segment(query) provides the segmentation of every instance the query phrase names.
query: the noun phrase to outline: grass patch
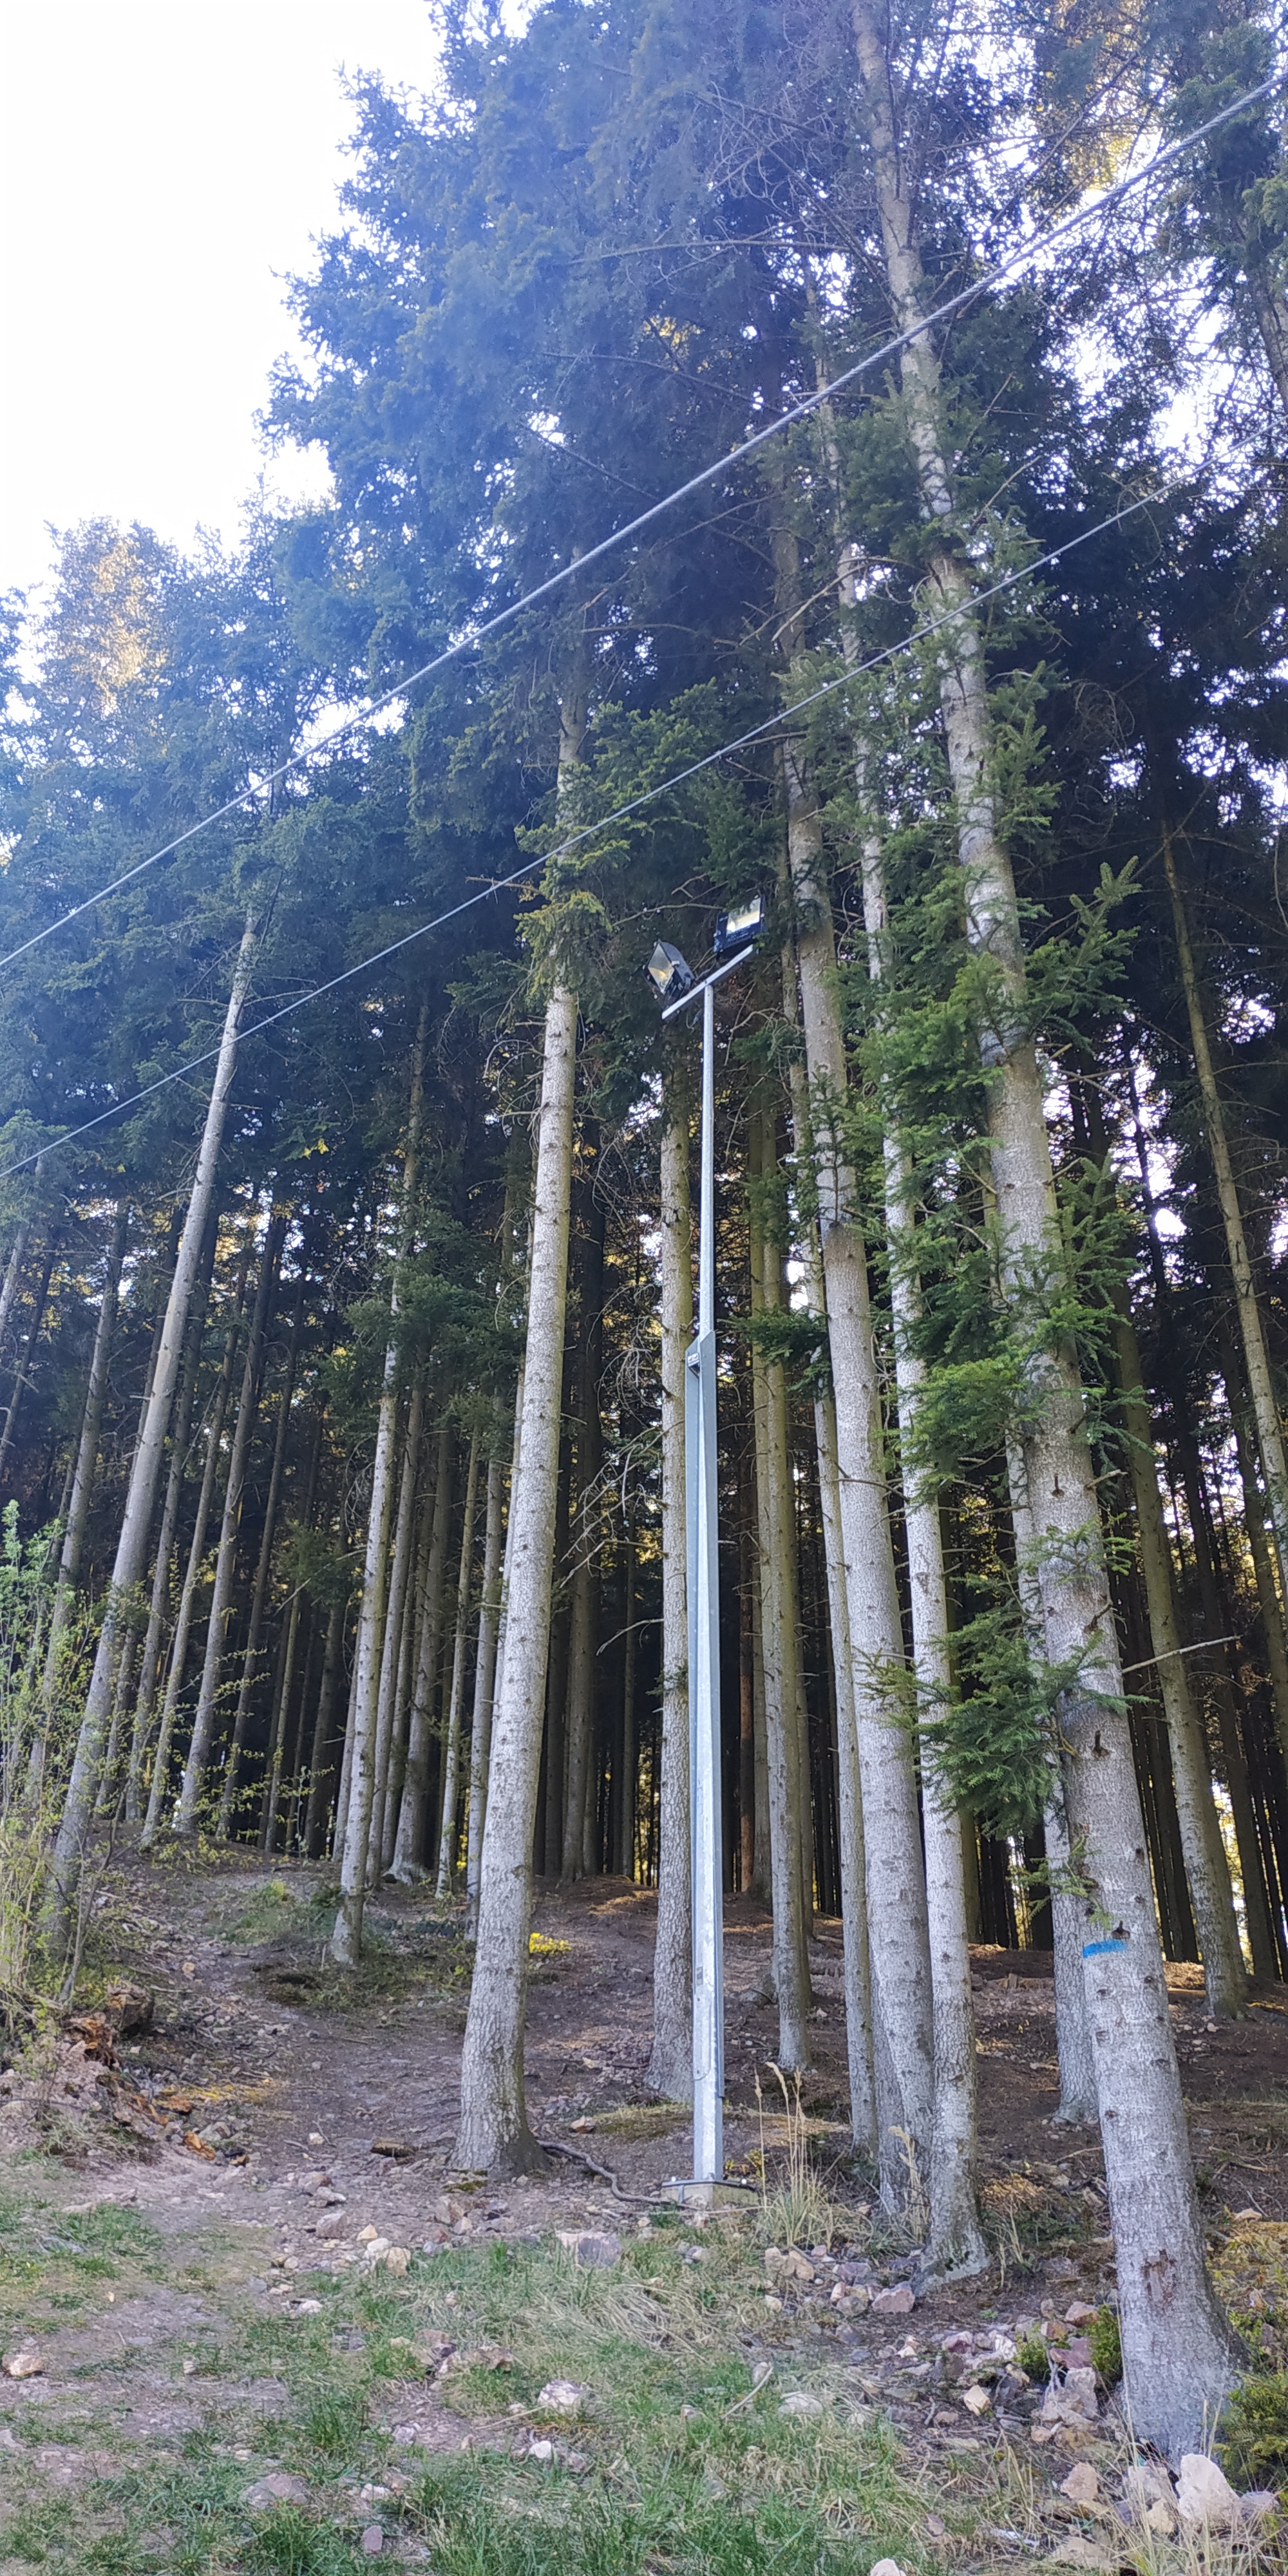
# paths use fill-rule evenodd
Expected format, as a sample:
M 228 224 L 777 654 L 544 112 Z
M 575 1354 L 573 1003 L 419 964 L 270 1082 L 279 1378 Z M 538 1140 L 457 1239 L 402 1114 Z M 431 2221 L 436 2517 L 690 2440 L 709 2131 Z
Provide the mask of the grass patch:
M 55 2496 L 36 2500 L 24 2506 L 0 2531 L 0 2545 L 16 2556 L 41 2566 L 62 2553 L 62 2544 L 71 2529 L 74 2511 L 70 2498 Z
M 232 1941 L 253 1945 L 272 1940 L 285 1933 L 317 1934 L 317 1923 L 309 1921 L 312 1909 L 304 1903 L 281 1877 L 275 1875 L 246 1891 L 241 1890 L 220 1909 L 222 1936 Z
M 247 2554 L 238 2562 L 252 2576 L 351 2576 L 351 2571 L 371 2565 L 346 2537 L 332 2527 L 313 2520 L 299 2507 L 284 2504 L 271 2512 L 256 2531 Z

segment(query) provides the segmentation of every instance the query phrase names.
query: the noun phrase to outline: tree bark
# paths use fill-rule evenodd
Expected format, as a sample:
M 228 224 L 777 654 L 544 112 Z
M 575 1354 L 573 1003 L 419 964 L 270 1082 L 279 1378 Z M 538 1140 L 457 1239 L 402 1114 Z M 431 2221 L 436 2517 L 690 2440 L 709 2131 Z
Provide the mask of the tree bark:
M 637 1687 L 638 1633 L 636 1583 L 636 1552 L 630 1536 L 624 1534 L 622 1548 L 623 1601 L 624 1621 L 619 1795 L 615 1803 L 616 1837 L 613 1857 L 616 1874 L 630 1879 L 634 1878 L 635 1809 L 638 1751 Z
M 1171 830 L 1164 820 L 1160 834 L 1165 873 L 1203 1113 L 1204 1130 L 1213 1169 L 1232 1278 L 1248 1388 L 1267 1491 L 1281 1602 L 1288 1607 L 1288 1462 L 1259 1298 L 1243 1225 L 1242 1214 L 1184 904 L 1178 878 Z
M 361 1962 L 369 1842 L 374 1795 L 377 1712 L 387 1591 L 388 1545 L 392 1506 L 397 1407 L 397 1346 L 392 1337 L 387 1347 L 377 1427 L 358 1638 L 349 1755 L 350 1774 L 342 1856 L 340 1902 L 329 1946 L 331 1955 L 341 1967 L 356 1968 Z M 391 1296 L 391 1315 L 397 1316 L 396 1279 Z
M 867 1864 L 853 1692 L 853 1659 L 841 1513 L 841 1483 L 834 1398 L 828 1394 L 815 1397 L 814 1412 L 824 1556 L 836 1705 L 838 1838 L 840 1863 L 844 2001 L 852 2135 L 855 2145 L 867 2154 L 876 2154 L 877 2129 L 867 1908 Z M 810 1214 L 797 1222 L 809 1311 L 825 1318 L 826 1294 L 817 1219 Z M 792 1068 L 793 1127 L 798 1168 L 813 1173 L 814 1144 L 804 1067 L 795 1059 Z M 752 1692 L 748 1686 L 746 1716 L 750 1719 Z
M 14 1383 L 0 1441 L 0 1475 L 2 1477 L 10 1449 L 14 1443 L 23 1395 L 31 1381 L 31 1365 L 43 1326 L 51 1276 L 62 1241 L 62 1228 L 55 1226 L 50 1232 L 42 1271 L 33 1301 L 31 1327 L 24 1346 L 20 1341 L 16 1355 Z
M 790 1494 L 784 1369 L 753 1338 L 752 1355 L 763 1669 L 764 1673 L 773 1927 L 773 1972 L 779 2020 L 778 2064 L 788 2073 L 809 2067 L 808 2013 L 811 2000 L 799 1816 L 805 1786 L 800 1777 L 800 1728 L 797 1700 L 795 1534 Z M 750 1299 L 753 1322 L 779 1306 L 780 1259 L 765 1222 L 765 1196 L 777 1162 L 771 1123 L 761 1108 L 753 1112 L 750 1226 Z
M 958 615 L 941 648 L 941 696 L 971 948 L 992 963 L 996 995 L 980 1044 L 993 1084 L 992 1163 L 1000 1285 L 1024 1324 L 1029 1353 L 1023 1442 L 1024 1508 L 1032 1518 L 1048 1664 L 1068 1677 L 1059 1693 L 1062 1734 L 1068 1750 L 1070 1821 L 1084 1879 L 1084 1964 L 1111 2217 L 1117 2248 L 1126 2393 L 1136 2434 L 1171 2452 L 1196 2448 L 1223 2401 L 1235 2368 L 1235 2345 L 1208 2282 L 1105 1570 L 1095 1478 L 1073 1355 L 1034 1333 L 1031 1319 L 1046 1267 L 1061 1257 L 1040 1071 L 1026 1026 L 1022 946 L 1011 866 L 997 834 L 992 801 L 988 707 L 979 635 L 971 611 L 971 570 L 954 550 L 951 489 L 941 441 L 937 358 L 924 331 L 902 353 L 902 383 L 926 515 L 941 534 L 931 557 L 931 594 Z M 922 271 L 896 117 L 894 82 L 873 0 L 851 3 L 887 275 L 899 327 L 914 330 L 922 320 Z
M 278 1264 L 287 1226 L 287 1211 L 274 1209 L 267 1225 L 230 1455 L 201 1680 L 189 1749 L 181 1784 L 174 1829 L 180 1837 L 192 1837 L 197 1831 L 198 1811 L 219 1714 L 219 1689 L 227 1631 L 233 1608 L 233 1593 L 249 1447 L 258 1412 L 269 1309 L 276 1285 Z
M 301 1269 L 282 1377 L 268 1489 L 237 1703 L 216 1823 L 216 1834 L 223 1839 L 230 1832 L 241 1760 L 256 1680 L 264 1625 L 295 1378 L 307 1286 L 307 1272 Z M 307 1505 L 302 1519 L 307 1527 L 310 1512 Z M 320 1439 L 321 1413 L 316 1427 Z
M 532 1844 L 539 1771 L 551 1600 L 567 1277 L 577 1024 L 577 998 L 565 984 L 555 983 L 546 1009 L 519 1465 L 511 1505 L 512 1536 L 504 1673 L 496 1712 L 487 1814 L 484 1831 L 476 1956 L 462 2058 L 460 2126 L 453 2161 L 464 2170 L 534 2170 L 541 2157 L 528 2125 L 522 2079 L 526 1986 L 532 1891 Z
M 488 1789 L 501 1599 L 505 1471 L 501 1457 L 493 1455 L 488 1464 L 485 1540 L 472 1722 L 467 1841 L 465 1934 L 468 1941 L 476 1938 L 483 1834 Z
M 117 1312 L 120 1279 L 130 1215 L 130 1204 L 124 1197 L 118 1201 L 108 1254 L 90 1369 L 86 1406 L 82 1421 L 60 1555 L 57 1590 L 51 1620 L 43 1686 L 47 1697 L 55 1685 L 62 1644 L 72 1614 L 88 1523 L 90 1499 L 98 1455 Z
M 409 1400 L 403 1445 L 403 1457 L 382 1645 L 376 1727 L 375 1776 L 367 1867 L 370 1882 L 382 1875 L 386 1843 L 386 1815 L 402 1659 L 403 1621 L 409 1610 L 424 1403 L 423 1384 L 418 1377 Z
M 933 2007 L 925 1876 L 914 1774 L 906 1733 L 892 1721 L 891 1691 L 904 1667 L 904 1639 L 887 1503 L 883 1428 L 864 1246 L 855 1221 L 856 1185 L 844 1140 L 849 1071 L 840 1016 L 832 913 L 821 883 L 821 829 L 814 801 L 804 789 L 794 756 L 787 776 L 790 873 L 797 910 L 797 943 L 829 1342 L 836 1413 L 839 1477 L 852 1653 L 852 1686 L 866 1849 L 880 1880 L 870 1884 L 867 1910 L 873 2021 L 884 2033 L 876 2059 L 878 2082 L 894 2081 L 893 2098 L 878 2097 L 882 2193 L 893 2202 L 905 2197 L 910 2179 L 901 2137 L 909 2140 L 923 2176 L 929 2175 L 934 2121 Z
M 191 1415 L 202 1363 L 208 1297 L 217 1244 L 217 1221 L 212 1209 L 193 1294 L 183 1370 L 170 1431 L 170 1459 L 157 1546 L 148 1624 L 136 1700 L 126 1786 L 126 1817 L 131 1824 L 140 1821 L 141 1785 L 152 1721 L 170 1599 L 173 1548 L 189 1455 Z
M 346 1751 L 348 1795 L 345 1803 L 340 1905 L 329 1946 L 336 1963 L 353 1968 L 360 1963 L 372 1817 L 378 1785 L 376 1770 L 381 1663 L 388 1592 L 388 1537 L 392 1508 L 398 1401 L 398 1359 L 399 1273 L 409 1241 L 415 1203 L 429 1006 L 422 1005 L 413 1052 L 402 1188 L 390 1294 L 390 1336 L 386 1351 L 379 1410 L 357 1647 L 354 1691 Z
M 972 2003 L 961 1820 L 946 1776 L 924 1731 L 922 1737 L 922 1818 L 933 2007 L 934 2097 L 929 2179 L 930 2230 L 918 2275 L 926 2281 L 969 2277 L 986 2268 L 991 2258 L 979 2224 L 975 2029 Z M 943 1708 L 951 1688 L 948 1606 L 938 1494 L 920 1477 L 915 1462 L 916 1433 L 925 1392 L 925 1370 L 916 1345 L 922 1305 L 913 1204 L 913 1176 L 893 1102 L 886 1101 L 883 1120 L 883 1162 L 915 1678 L 923 1718 Z M 861 843 L 864 911 L 870 977 L 878 988 L 886 981 L 887 904 L 881 838 L 869 829 Z
M 186 1324 L 214 1188 L 241 1019 L 249 986 L 257 932 L 256 916 L 247 917 L 232 982 L 203 1134 L 143 1427 L 135 1451 L 106 1610 L 52 1862 L 47 1931 L 54 1947 L 67 1948 L 85 1843 L 92 1817 L 111 1706 L 112 1685 L 124 1595 L 133 1591 L 145 1572 L 156 1490 L 182 1357 Z
M 402 1884 L 414 1884 L 423 1866 L 429 1790 L 429 1760 L 438 1674 L 443 1599 L 451 1514 L 454 1434 L 450 1423 L 440 1427 L 436 1464 L 431 1540 L 396 1842 L 390 1874 Z
M 468 1461 L 457 1594 L 453 1655 L 443 1767 L 443 1782 L 436 1895 L 439 1900 L 446 1900 L 453 1891 L 457 1846 L 457 1815 L 459 1800 L 461 1738 L 472 1593 L 472 1566 L 481 1445 L 477 1429 L 472 1437 Z
M 260 1803 L 259 1834 L 260 1847 L 271 1853 L 276 1847 L 283 1764 L 299 1629 L 305 1608 L 303 1589 L 297 1584 L 288 1607 L 286 1632 L 279 1659 L 278 1686 L 270 1697 L 271 1717 Z M 321 1455 L 325 1415 L 325 1398 L 317 1407 L 299 1518 L 304 1529 L 311 1527 Z M 289 1352 L 282 1400 L 284 1408 L 289 1408 L 290 1385 L 293 1378 L 295 1350 Z M 300 1759 L 304 1717 L 303 1704 L 308 1674 L 308 1658 L 306 1654 L 296 1758 Z M 269 1501 L 275 1515 L 276 1499 L 270 1487 Z M 275 1445 L 275 1460 L 281 1445 L 280 1433 Z M 244 1669 L 242 1689 L 248 1690 Z
M 20 1221 L 7 1262 L 3 1283 L 0 1287 L 0 1354 L 2 1354 L 11 1319 L 21 1287 L 24 1264 L 33 1226 L 33 1219 L 29 1216 Z M 40 1177 L 41 1167 L 38 1163 L 36 1178 Z
M 665 1073 L 660 1141 L 660 1266 L 662 1546 L 661 1585 L 661 1761 L 657 1910 L 653 1981 L 653 2041 L 645 2082 L 661 2099 L 682 2102 L 692 2100 L 692 2023 L 690 1789 L 684 1356 L 693 1338 L 693 1268 L 687 1097 L 679 1071 L 671 1064 Z
M 152 1778 L 140 1847 L 150 1850 L 159 1831 L 162 1805 L 167 1797 L 173 1729 L 186 1671 L 189 1641 L 195 1614 L 198 1581 L 205 1554 L 206 1536 L 221 1451 L 222 1435 L 240 1336 L 242 1311 L 249 1264 L 244 1252 L 237 1265 L 231 1320 L 226 1333 L 223 1363 L 213 1395 L 208 1425 L 206 1454 L 177 1616 L 171 1641 L 170 1658 Z
M 308 1795 L 302 1841 L 305 1856 L 311 1860 L 319 1855 L 324 1845 L 326 1804 L 338 1746 L 334 1730 L 334 1717 L 343 1660 L 345 1604 L 334 1601 L 329 1610 L 321 1679 L 311 1753 Z
M 565 1883 L 597 1870 L 597 1785 L 593 1777 L 599 1586 L 598 1544 L 601 1509 L 598 1488 L 603 1456 L 599 1390 L 601 1372 L 605 1210 L 595 1199 L 593 1149 L 598 1142 L 593 1133 L 581 1145 L 590 1169 L 578 1192 L 583 1210 L 578 1329 L 579 1377 L 576 1447 L 577 1504 L 573 1530 L 574 1555 L 568 1661 L 565 1797 L 561 1876 Z
M 1216 2019 L 1246 2018 L 1246 1985 L 1227 1859 L 1213 1797 L 1207 1748 L 1183 1653 L 1169 1542 L 1159 1494 L 1150 1410 L 1142 1383 L 1139 1349 L 1124 1290 L 1115 1293 L 1114 1344 L 1121 1395 L 1127 1461 L 1135 1505 L 1150 1638 L 1156 1661 L 1156 1676 L 1171 1744 L 1174 1784 L 1185 1870 L 1204 1970 L 1209 2013 Z

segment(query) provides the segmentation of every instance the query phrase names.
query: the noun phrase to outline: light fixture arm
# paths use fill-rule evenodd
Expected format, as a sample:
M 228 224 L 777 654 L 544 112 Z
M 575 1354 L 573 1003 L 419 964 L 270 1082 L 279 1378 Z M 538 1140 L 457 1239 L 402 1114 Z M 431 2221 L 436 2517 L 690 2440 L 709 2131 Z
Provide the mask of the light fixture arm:
M 750 943 L 735 955 L 725 960 L 707 976 L 695 984 L 679 999 L 665 1006 L 660 1016 L 664 1022 L 702 999 L 711 988 L 745 961 L 753 951 Z

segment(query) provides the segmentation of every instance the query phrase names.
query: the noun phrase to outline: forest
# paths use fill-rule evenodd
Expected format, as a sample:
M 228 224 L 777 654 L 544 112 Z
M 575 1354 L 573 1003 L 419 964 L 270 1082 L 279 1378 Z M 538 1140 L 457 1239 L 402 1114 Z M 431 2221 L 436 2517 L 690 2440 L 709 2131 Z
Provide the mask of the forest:
M 1099 2123 L 1133 2423 L 1162 2454 L 1196 2450 L 1241 2366 L 1209 2269 L 1168 2008 L 1166 1963 L 1200 1963 L 1210 2024 L 1238 2022 L 1288 1980 L 1288 894 L 1280 854 L 1288 745 L 1288 175 L 1276 12 L 1261 0 L 542 0 L 520 23 L 485 0 L 437 0 L 443 80 L 427 99 L 361 82 L 342 223 L 290 291 L 307 358 L 278 369 L 263 434 L 326 459 L 331 497 L 294 513 L 249 503 L 240 544 L 179 555 L 142 525 L 66 529 L 48 601 L 6 603 L 0 835 L 0 1998 L 75 1997 L 108 1854 L 233 1846 L 327 1863 L 338 1887 L 331 1960 L 358 1971 L 368 1902 L 391 1880 L 460 1916 L 473 1949 L 454 2166 L 499 2177 L 541 2167 L 523 2075 L 534 1886 L 614 1879 L 656 1892 L 651 2091 L 691 2098 L 690 1741 L 684 1358 L 694 1335 L 700 1048 L 694 1016 L 661 1017 L 659 942 L 701 977 L 741 907 L 761 924 L 714 991 L 719 1703 L 724 1887 L 770 1906 L 777 2067 L 810 2069 L 814 1921 L 840 1920 L 851 2142 L 886 2210 L 925 2205 L 919 2283 L 982 2271 L 971 1945 L 1052 1953 L 1062 2119 Z

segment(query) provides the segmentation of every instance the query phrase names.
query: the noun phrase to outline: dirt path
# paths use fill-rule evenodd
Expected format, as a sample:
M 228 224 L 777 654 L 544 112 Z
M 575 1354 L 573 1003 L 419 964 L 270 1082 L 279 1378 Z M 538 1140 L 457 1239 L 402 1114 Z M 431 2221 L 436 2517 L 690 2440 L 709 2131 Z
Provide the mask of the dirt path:
M 100 1927 L 99 1977 L 123 1971 L 157 1999 L 152 2029 L 122 2044 L 120 2077 L 151 2109 L 152 2151 L 82 2108 L 99 2070 L 82 2066 L 79 2092 L 49 2070 L 0 2076 L 0 2341 L 7 2357 L 29 2348 L 41 2368 L 0 2388 L 0 2576 L 45 2566 L 121 2571 L 283 2568 L 325 2576 L 376 2555 L 456 2565 L 425 2491 L 424 2459 L 473 2450 L 491 2464 L 456 2501 L 462 2532 L 482 2485 L 530 2465 L 532 2440 L 561 2443 L 528 2390 L 512 2399 L 516 2303 L 497 2288 L 522 2266 L 534 2343 L 577 2381 L 579 2340 L 639 2282 L 657 2314 L 634 2328 L 664 2380 L 683 2350 L 699 2373 L 681 2423 L 704 2423 L 715 2352 L 736 2405 L 759 2380 L 823 2410 L 837 2442 L 885 2445 L 886 2517 L 905 2563 L 936 2564 L 945 2504 L 964 2524 L 948 2556 L 977 2563 L 980 2529 L 1016 2529 L 1013 2462 L 1038 2481 L 1025 2513 L 1074 2515 L 1055 2490 L 1076 2455 L 1108 2471 L 1118 2433 L 1111 2415 L 1043 2439 L 1040 2389 L 1012 2361 L 1027 2332 L 1079 2336 L 1063 2312 L 1113 2303 L 1113 2260 L 1094 2136 L 1057 2132 L 1051 1981 L 1040 1958 L 981 1952 L 976 1960 L 985 2192 L 1000 2260 L 990 2277 L 910 2307 L 907 2255 L 874 2235 L 845 2130 L 838 1926 L 822 1925 L 816 1947 L 816 2056 L 794 2132 L 827 2196 L 826 2239 L 786 2276 L 765 2249 L 760 2203 L 699 2239 L 689 2218 L 645 2203 L 688 2160 L 685 2117 L 644 2095 L 651 2026 L 652 1899 L 619 1883 L 540 1898 L 526 2067 L 538 2133 L 613 2170 L 627 2199 L 565 2156 L 546 2179 L 468 2188 L 449 2174 L 469 1962 L 454 1925 L 420 1895 L 388 1892 L 372 1913 L 373 1959 L 355 1993 L 325 1969 L 324 1873 L 233 1856 L 196 1869 L 184 1859 L 118 1869 Z M 1278 2364 L 1288 2206 L 1284 2159 L 1288 2010 L 1273 1993 L 1235 2030 L 1207 2028 L 1195 1971 L 1175 1972 L 1173 2006 L 1213 2236 L 1232 2291 Z M 768 2072 L 776 2025 L 764 1992 L 770 1929 L 760 1908 L 729 1908 L 729 2162 L 787 2180 L 794 2131 Z M 464 2378 L 443 2383 L 417 2332 L 459 2345 L 468 2311 L 473 2344 Z M 605 2240 L 606 2267 L 582 2273 L 559 2232 Z M 837 2505 L 822 2566 L 844 2571 L 871 2558 L 838 2536 Z M 609 2478 L 605 2447 L 589 2434 L 579 2479 Z M 572 2265 L 577 2313 L 549 2333 L 539 2320 L 565 2297 Z M 461 2568 L 529 2565 L 494 2549 Z M 963 2380 L 987 2391 L 987 2407 L 967 2407 Z M 620 2352 L 605 2377 L 630 2382 Z M 618 2426 L 624 2461 L 638 2435 Z

